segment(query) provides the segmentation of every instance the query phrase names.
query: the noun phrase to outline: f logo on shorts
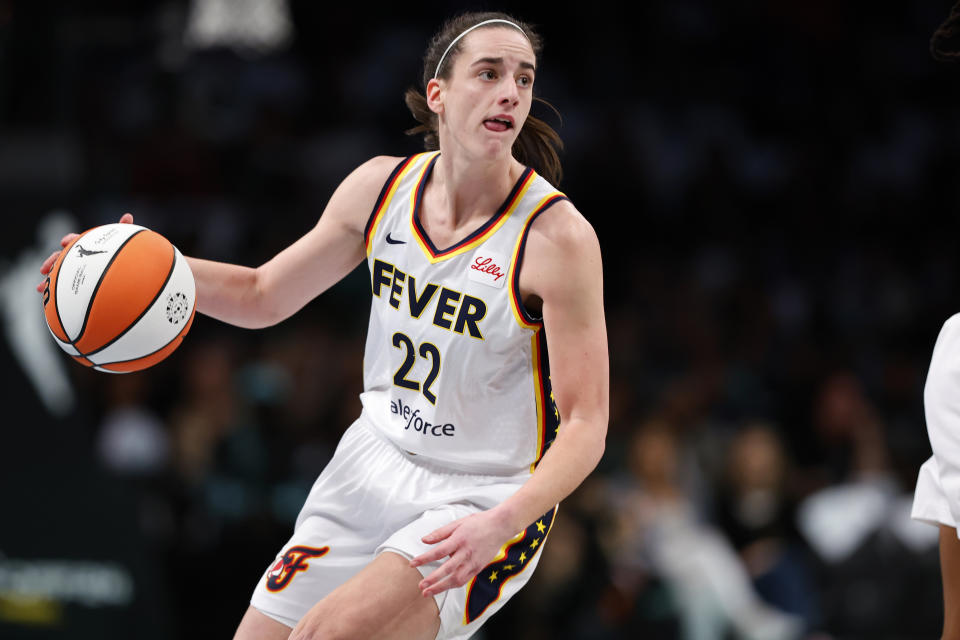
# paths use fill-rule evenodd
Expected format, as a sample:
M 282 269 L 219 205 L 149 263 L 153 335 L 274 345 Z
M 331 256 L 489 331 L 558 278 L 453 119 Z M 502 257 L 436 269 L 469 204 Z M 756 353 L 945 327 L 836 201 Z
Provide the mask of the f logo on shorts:
M 318 548 L 303 546 L 294 546 L 287 550 L 274 564 L 267 572 L 266 588 L 272 592 L 277 592 L 286 588 L 298 572 L 308 569 L 307 559 L 323 557 L 329 550 L 328 546 Z

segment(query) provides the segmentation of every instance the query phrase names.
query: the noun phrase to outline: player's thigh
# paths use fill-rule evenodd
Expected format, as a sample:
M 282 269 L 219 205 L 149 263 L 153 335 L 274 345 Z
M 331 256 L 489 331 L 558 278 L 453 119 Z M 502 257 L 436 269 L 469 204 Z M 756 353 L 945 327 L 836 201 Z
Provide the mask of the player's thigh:
M 292 628 L 269 617 L 251 606 L 246 611 L 234 636 L 234 640 L 285 640 L 290 636 Z
M 943 640 L 960 640 L 960 540 L 957 536 L 957 529 L 948 526 L 940 525 L 940 559 L 944 597 L 944 623 Z
M 419 570 L 410 566 L 406 558 L 391 552 L 385 552 L 380 554 L 366 567 L 311 608 L 291 634 L 291 640 L 338 639 L 364 639 L 368 638 L 412 640 L 416 639 L 431 640 L 436 637 L 440 625 L 439 610 L 434 597 L 422 597 L 418 585 L 423 578 Z

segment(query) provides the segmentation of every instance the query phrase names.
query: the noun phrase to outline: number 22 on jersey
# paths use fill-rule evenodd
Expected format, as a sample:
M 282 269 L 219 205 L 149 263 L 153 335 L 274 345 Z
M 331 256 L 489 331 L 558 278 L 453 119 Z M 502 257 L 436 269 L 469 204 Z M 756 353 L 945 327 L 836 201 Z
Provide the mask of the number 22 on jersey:
M 436 405 L 437 397 L 431 390 L 432 386 L 439 374 L 440 370 L 441 356 L 439 350 L 434 344 L 427 342 L 421 343 L 418 350 L 410 338 L 401 332 L 395 332 L 392 338 L 393 347 L 404 350 L 404 360 L 394 375 L 394 385 L 420 392 L 432 405 Z M 422 384 L 416 380 L 412 380 L 407 377 L 414 365 L 418 353 L 421 358 L 430 360 L 431 369 Z

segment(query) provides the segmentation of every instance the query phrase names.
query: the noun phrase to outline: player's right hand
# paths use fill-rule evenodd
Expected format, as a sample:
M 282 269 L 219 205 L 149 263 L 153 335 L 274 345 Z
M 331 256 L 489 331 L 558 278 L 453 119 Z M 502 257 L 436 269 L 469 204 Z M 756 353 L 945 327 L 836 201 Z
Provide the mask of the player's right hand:
M 52 253 L 43 263 L 40 270 L 41 274 L 45 276 L 48 275 L 61 251 L 57 250 Z M 63 237 L 61 241 L 61 247 L 65 247 L 80 235 L 76 233 L 70 233 Z M 125 213 L 118 222 L 129 224 L 133 223 L 133 216 L 129 213 Z M 42 294 L 47 284 L 44 281 L 37 286 L 37 291 Z

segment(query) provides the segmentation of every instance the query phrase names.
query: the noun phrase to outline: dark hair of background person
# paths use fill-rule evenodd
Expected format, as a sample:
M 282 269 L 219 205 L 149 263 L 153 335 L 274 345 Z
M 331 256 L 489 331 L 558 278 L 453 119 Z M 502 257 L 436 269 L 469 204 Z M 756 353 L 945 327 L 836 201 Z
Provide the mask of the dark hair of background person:
M 955 62 L 960 60 L 960 38 L 955 38 L 960 27 L 960 1 L 953 6 L 948 17 L 936 30 L 931 38 L 930 49 L 932 55 L 936 60 Z
M 564 147 L 561 138 L 551 126 L 542 120 L 531 115 L 527 119 L 513 147 L 513 155 L 520 162 L 533 168 L 555 186 L 562 180 L 562 169 L 558 152 Z M 424 89 L 436 70 L 441 57 L 453 40 L 467 29 L 487 20 L 500 19 L 512 22 L 521 28 L 528 39 L 538 60 L 542 51 L 542 39 L 529 25 L 506 14 L 497 12 L 474 12 L 460 15 L 447 21 L 430 41 L 424 56 L 424 66 L 422 82 Z M 405 101 L 411 113 L 420 124 L 406 132 L 411 135 L 423 134 L 426 150 L 439 149 L 438 125 L 437 116 L 428 107 L 425 95 L 415 88 L 409 88 L 405 95 Z M 450 77 L 453 64 L 461 50 L 462 40 L 448 51 L 436 77 L 446 79 Z M 507 26 L 494 23 L 489 28 Z M 534 99 L 540 102 L 552 106 L 538 98 Z

